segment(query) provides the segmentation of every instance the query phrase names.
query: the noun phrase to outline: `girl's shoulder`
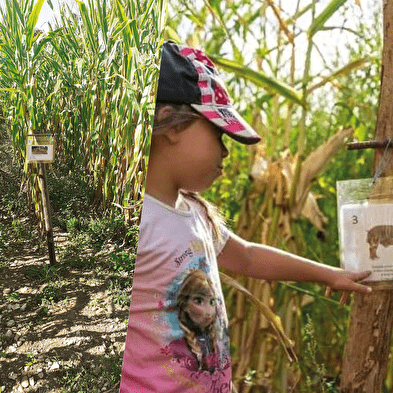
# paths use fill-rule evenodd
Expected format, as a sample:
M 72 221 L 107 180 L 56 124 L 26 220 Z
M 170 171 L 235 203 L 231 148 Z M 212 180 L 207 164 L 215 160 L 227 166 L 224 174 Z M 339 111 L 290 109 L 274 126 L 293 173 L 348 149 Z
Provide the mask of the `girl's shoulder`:
M 148 194 L 145 194 L 143 202 L 143 206 L 142 215 L 145 210 L 158 213 L 180 215 L 187 216 L 191 215 L 192 205 L 182 197 L 180 197 L 175 208 L 158 199 Z
M 187 221 L 199 217 L 211 228 L 216 236 L 219 231 L 219 228 L 224 225 L 224 220 L 217 210 L 214 205 L 207 201 L 198 194 L 191 192 L 187 192 L 181 191 L 180 193 L 175 207 L 170 206 L 156 198 L 148 194 L 145 194 L 143 205 L 141 226 L 143 227 L 145 223 L 157 223 L 163 220 Z

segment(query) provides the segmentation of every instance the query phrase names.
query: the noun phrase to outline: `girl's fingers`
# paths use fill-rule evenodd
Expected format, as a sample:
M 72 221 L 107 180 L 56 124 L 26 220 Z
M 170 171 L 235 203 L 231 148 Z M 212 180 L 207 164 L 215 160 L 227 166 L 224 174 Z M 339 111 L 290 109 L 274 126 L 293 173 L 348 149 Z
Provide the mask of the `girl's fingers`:
M 372 288 L 366 285 L 358 283 L 358 281 L 361 281 L 365 279 L 371 275 L 373 273 L 370 271 L 363 271 L 365 272 L 355 273 L 353 277 L 354 285 L 354 291 L 361 293 L 370 293 L 372 290 Z
M 346 305 L 348 300 L 349 296 L 350 293 L 346 291 L 342 293 L 340 300 L 340 304 L 342 305 Z
M 340 301 L 340 305 L 344 305 L 348 302 L 349 294 L 353 291 L 366 294 L 371 292 L 372 288 L 366 285 L 358 283 L 358 281 L 362 281 L 371 275 L 371 271 L 366 271 L 358 273 L 352 273 L 346 274 L 348 278 L 353 282 L 349 284 L 347 283 L 345 286 L 347 290 L 344 290 L 341 296 Z M 332 295 L 333 291 L 332 287 L 326 286 L 325 296 L 329 298 Z M 342 289 L 344 289 L 344 285 L 343 287 Z
M 370 276 L 373 273 L 370 271 L 365 271 L 358 273 L 354 273 L 354 281 L 361 281 Z
M 355 284 L 356 288 L 354 290 L 357 292 L 367 294 L 371 292 L 372 290 L 372 288 L 361 284 Z M 341 294 L 340 303 L 341 305 L 345 305 L 347 304 L 350 293 L 351 292 L 345 291 Z
M 354 286 L 355 286 L 354 291 L 359 292 L 357 293 L 362 293 L 367 294 L 371 292 L 372 292 L 372 288 L 366 285 L 355 283 Z

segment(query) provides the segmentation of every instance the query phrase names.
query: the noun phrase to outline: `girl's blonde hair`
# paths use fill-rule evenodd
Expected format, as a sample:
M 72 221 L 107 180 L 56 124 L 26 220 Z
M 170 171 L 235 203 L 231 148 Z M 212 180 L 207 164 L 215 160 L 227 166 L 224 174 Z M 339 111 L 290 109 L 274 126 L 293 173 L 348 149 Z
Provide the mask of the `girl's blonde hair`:
M 184 104 L 162 103 L 157 102 L 155 110 L 155 117 L 153 125 L 153 131 L 152 136 L 162 135 L 169 129 L 174 127 L 178 130 L 181 131 L 189 127 L 194 122 L 204 117 L 194 110 L 190 105 Z M 221 241 L 221 232 L 220 227 L 223 223 L 223 219 L 215 207 L 199 195 L 198 193 L 184 190 L 180 190 L 181 194 L 187 199 L 194 201 L 200 206 L 212 230 L 213 236 L 216 241 Z M 168 116 L 159 120 L 158 117 L 158 113 L 162 107 L 170 107 L 171 110 Z
M 194 110 L 190 105 L 184 104 L 165 103 L 157 102 L 155 110 L 155 116 L 153 124 L 153 136 L 165 133 L 168 128 L 176 127 L 179 131 L 185 129 L 191 125 L 195 121 L 204 117 Z M 158 112 L 164 107 L 170 108 L 170 112 L 165 118 L 158 119 Z
M 192 353 L 196 356 L 197 361 L 200 368 L 203 368 L 203 352 L 198 340 L 197 332 L 192 327 L 185 309 L 192 295 L 197 292 L 203 290 L 210 292 L 214 297 L 214 288 L 212 283 L 206 274 L 201 270 L 192 270 L 186 277 L 183 282 L 177 296 L 177 310 L 178 308 L 180 326 L 184 333 L 185 340 Z M 206 333 L 209 339 L 211 348 L 211 353 L 216 353 L 216 326 L 214 320 L 211 325 L 206 328 Z

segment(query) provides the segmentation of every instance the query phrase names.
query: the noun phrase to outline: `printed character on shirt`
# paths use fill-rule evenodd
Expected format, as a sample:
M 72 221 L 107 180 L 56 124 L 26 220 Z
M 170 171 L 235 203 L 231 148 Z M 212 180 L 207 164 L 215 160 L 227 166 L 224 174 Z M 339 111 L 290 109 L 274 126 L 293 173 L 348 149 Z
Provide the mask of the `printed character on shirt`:
M 218 274 L 217 257 L 229 237 L 229 231 L 222 226 L 222 240 L 218 242 L 214 238 L 202 212 L 195 202 L 182 197 L 178 208 L 173 208 L 146 194 L 143 209 L 126 343 L 120 393 L 132 392 L 145 393 L 157 392 L 174 393 L 199 393 L 214 392 L 231 393 L 231 375 L 227 316 Z
M 184 338 L 171 342 L 169 346 L 171 353 L 179 362 L 183 362 L 190 371 L 207 370 L 212 373 L 219 368 L 216 331 L 217 313 L 217 297 L 215 294 L 212 282 L 202 270 L 192 270 L 184 280 L 177 296 L 177 309 L 179 322 L 184 334 Z

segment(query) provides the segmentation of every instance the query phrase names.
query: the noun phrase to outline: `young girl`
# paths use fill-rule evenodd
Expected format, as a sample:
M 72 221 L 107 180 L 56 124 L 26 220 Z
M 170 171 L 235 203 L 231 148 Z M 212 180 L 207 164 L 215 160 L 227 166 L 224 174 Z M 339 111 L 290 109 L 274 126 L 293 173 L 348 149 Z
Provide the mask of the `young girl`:
M 367 292 L 371 289 L 357 282 L 369 276 L 368 272 L 352 273 L 313 262 L 268 246 L 247 242 L 227 230 L 212 207 L 199 197 L 197 193 L 207 189 L 222 172 L 223 161 L 229 154 L 222 141 L 223 133 L 241 143 L 250 144 L 258 142 L 260 137 L 235 111 L 210 59 L 198 50 L 165 42 L 163 49 L 157 95 L 157 101 L 139 241 L 120 389 L 120 393 L 231 393 L 231 371 L 228 334 L 228 324 L 218 271 L 219 265 L 237 274 L 269 280 L 311 281 L 325 284 L 334 290 Z

